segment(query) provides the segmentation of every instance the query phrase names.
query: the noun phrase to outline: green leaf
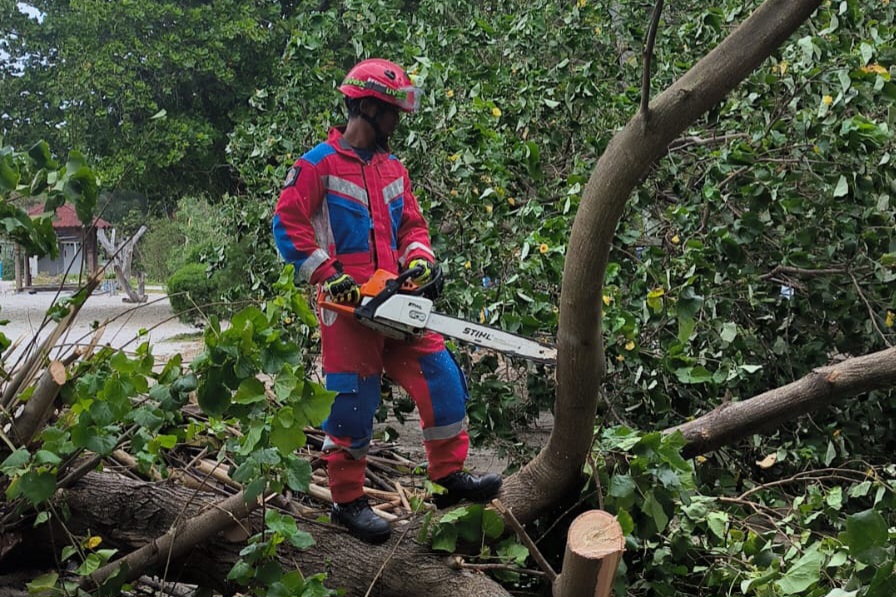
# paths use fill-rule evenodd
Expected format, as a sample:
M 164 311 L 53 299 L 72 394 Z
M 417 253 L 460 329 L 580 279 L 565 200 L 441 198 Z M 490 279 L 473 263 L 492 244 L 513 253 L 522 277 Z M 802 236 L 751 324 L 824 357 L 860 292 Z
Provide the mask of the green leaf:
M 34 162 L 37 169 L 54 169 L 58 166 L 52 159 L 49 145 L 45 140 L 40 140 L 31 147 L 28 151 L 28 155 Z
M 297 427 L 285 427 L 275 420 L 272 426 L 270 438 L 271 444 L 282 454 L 289 454 L 306 444 L 306 437 L 302 429 Z
M 846 522 L 846 531 L 841 534 L 841 539 L 848 545 L 850 554 L 862 563 L 873 565 L 880 565 L 887 557 L 885 549 L 888 544 L 888 526 L 886 521 L 880 513 L 873 509 L 869 509 L 859 513 L 848 516 Z
M 58 455 L 52 452 L 45 450 L 38 450 L 35 455 L 34 462 L 35 465 L 47 464 L 54 465 L 58 465 L 62 460 Z
M 457 532 L 454 526 L 450 525 L 444 525 L 440 524 L 433 530 L 431 546 L 434 550 L 452 553 L 456 550 L 457 540 Z
M 102 558 L 97 553 L 90 553 L 76 570 L 76 574 L 80 576 L 88 576 L 94 572 L 102 566 L 103 562 Z
M 711 531 L 720 539 L 725 539 L 726 535 L 728 521 L 728 517 L 727 513 L 721 512 L 710 512 L 706 518 L 707 524 Z
M 847 180 L 845 176 L 841 175 L 839 178 L 833 193 L 834 198 L 841 197 L 847 195 L 849 188 Z
M 242 381 L 238 387 L 233 397 L 233 402 L 239 404 L 250 404 L 266 400 L 265 385 L 261 380 L 255 377 L 251 377 Z
M 495 539 L 499 537 L 503 534 L 505 527 L 502 517 L 496 512 L 490 509 L 483 509 L 482 526 L 483 533 L 487 538 Z
M 256 500 L 260 496 L 267 486 L 267 479 L 260 477 L 253 480 L 244 487 L 244 496 L 246 503 L 250 503 Z
M 498 557 L 503 561 L 513 563 L 519 566 L 524 566 L 529 554 L 529 550 L 523 545 L 519 543 L 514 539 L 509 539 L 504 541 L 498 546 L 497 553 Z
M 617 521 L 618 521 L 622 530 L 623 534 L 627 536 L 633 534 L 635 527 L 633 519 L 630 513 L 624 509 L 619 509 L 616 514 Z
M 825 497 L 825 501 L 828 506 L 836 510 L 840 510 L 843 505 L 843 491 L 841 486 L 837 486 L 830 489 Z
M 649 492 L 646 497 L 642 505 L 642 512 L 653 520 L 657 532 L 660 533 L 665 529 L 669 521 L 669 518 L 664 509 L 655 496 L 653 492 Z
M 305 416 L 305 421 L 299 420 L 297 424 L 317 426 L 324 421 L 329 414 L 331 406 L 336 395 L 336 392 L 329 391 L 319 384 L 309 381 L 304 384 L 303 391 L 303 396 L 298 406 L 301 413 Z
M 696 320 L 692 318 L 688 318 L 680 316 L 678 318 L 678 331 L 677 336 L 679 343 L 686 344 L 691 337 L 696 326 Z
M 737 337 L 738 331 L 737 324 L 733 322 L 724 322 L 720 334 L 721 340 L 726 343 L 730 343 Z
M 297 530 L 296 532 L 288 536 L 288 541 L 296 548 L 302 550 L 308 549 L 314 546 L 316 543 L 312 535 L 304 531 Z
M 283 536 L 287 536 L 297 531 L 297 527 L 295 519 L 291 516 L 279 513 L 278 511 L 271 509 L 265 510 L 265 523 L 268 529 Z
M 13 160 L 12 156 L 8 154 L 0 155 L 0 192 L 6 193 L 13 191 L 17 188 L 20 176 L 19 171 Z
M 285 472 L 287 486 L 294 491 L 298 491 L 303 492 L 307 491 L 312 475 L 311 465 L 306 460 L 296 457 L 292 457 L 289 461 Z
M 27 448 L 21 447 L 9 455 L 0 466 L 0 471 L 9 476 L 13 475 L 30 461 L 31 455 Z
M 686 384 L 697 384 L 712 381 L 712 374 L 704 367 L 699 365 L 694 367 L 686 367 L 675 370 L 675 374 L 679 381 Z
M 683 289 L 679 295 L 676 307 L 676 312 L 679 318 L 694 319 L 703 307 L 704 301 L 704 297 L 696 294 L 692 286 L 688 286 Z
M 613 497 L 621 499 L 627 499 L 633 496 L 637 487 L 636 483 L 632 477 L 626 474 L 616 474 L 611 479 L 608 494 Z
M 820 553 L 818 544 L 813 544 L 800 559 L 795 562 L 776 583 L 783 595 L 794 595 L 800 593 L 819 582 L 821 568 L 824 561 L 824 555 Z
M 243 560 L 241 559 L 236 562 L 227 575 L 227 580 L 231 580 L 247 584 L 251 579 L 253 577 L 254 569 L 251 565 Z
M 77 553 L 79 548 L 76 546 L 68 545 L 63 547 L 61 554 L 62 561 L 69 559 L 73 555 Z
M 56 589 L 56 584 L 59 578 L 59 574 L 55 572 L 49 572 L 38 577 L 27 583 L 28 594 L 34 597 L 44 597 L 61 594 L 61 591 Z
M 19 488 L 20 494 L 33 504 L 37 505 L 42 503 L 51 498 L 56 488 L 56 476 L 52 473 L 48 471 L 28 471 L 19 478 Z
M 209 376 L 199 385 L 197 393 L 197 398 L 200 408 L 207 414 L 211 416 L 222 416 L 230 405 L 231 397 L 231 393 L 222 380 L 218 369 L 209 370 Z

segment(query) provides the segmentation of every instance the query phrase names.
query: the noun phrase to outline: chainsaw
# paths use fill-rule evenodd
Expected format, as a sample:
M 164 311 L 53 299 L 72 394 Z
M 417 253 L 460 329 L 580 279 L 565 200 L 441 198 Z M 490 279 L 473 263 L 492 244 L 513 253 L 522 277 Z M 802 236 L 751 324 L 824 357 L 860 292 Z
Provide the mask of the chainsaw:
M 433 300 L 442 284 L 440 268 L 435 268 L 433 279 L 424 285 L 417 286 L 410 280 L 422 273 L 422 268 L 412 268 L 397 275 L 382 269 L 376 271 L 371 278 L 360 286 L 361 304 L 346 304 L 321 300 L 321 308 L 353 316 L 362 324 L 377 331 L 387 337 L 404 340 L 420 336 L 427 331 L 433 331 L 452 338 L 489 349 L 541 363 L 552 364 L 556 363 L 556 349 L 527 338 L 498 329 L 452 317 L 433 311 Z

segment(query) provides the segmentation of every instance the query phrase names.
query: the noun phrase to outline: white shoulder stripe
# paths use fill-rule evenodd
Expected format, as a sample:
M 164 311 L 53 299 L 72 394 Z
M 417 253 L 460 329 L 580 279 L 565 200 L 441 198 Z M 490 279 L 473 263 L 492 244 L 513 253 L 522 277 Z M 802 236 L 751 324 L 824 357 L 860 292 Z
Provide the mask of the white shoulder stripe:
M 322 177 L 325 189 L 334 191 L 363 203 L 365 206 L 369 205 L 369 201 L 367 191 L 360 186 L 343 178 L 332 175 Z
M 383 197 L 386 204 L 390 203 L 399 197 L 403 196 L 404 192 L 404 178 L 399 178 L 383 188 Z

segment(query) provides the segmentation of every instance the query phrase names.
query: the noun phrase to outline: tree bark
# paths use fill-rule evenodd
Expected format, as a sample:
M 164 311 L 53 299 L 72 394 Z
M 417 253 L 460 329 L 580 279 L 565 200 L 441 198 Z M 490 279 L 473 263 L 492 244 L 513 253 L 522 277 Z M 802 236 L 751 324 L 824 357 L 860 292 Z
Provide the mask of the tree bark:
M 614 232 L 630 194 L 654 162 L 664 154 L 668 145 L 702 114 L 714 106 L 757 67 L 808 18 L 820 4 L 820 0 L 767 0 L 743 23 L 681 78 L 650 103 L 648 124 L 637 114 L 610 142 L 586 185 L 568 245 L 561 292 L 558 337 L 557 393 L 554 427 L 547 445 L 531 462 L 505 484 L 502 499 L 522 522 L 529 522 L 569 496 L 581 484 L 581 470 L 592 444 L 596 406 L 605 371 L 604 353 L 600 327 L 602 285 Z
M 395 527 L 390 541 L 380 546 L 367 545 L 351 537 L 337 526 L 299 519 L 298 527 L 314 536 L 316 545 L 305 552 L 281 545 L 280 563 L 287 570 L 298 568 L 306 575 L 327 572 L 327 586 L 345 588 L 348 595 L 392 597 L 455 597 L 460 594 L 475 597 L 511 597 L 498 583 L 481 574 L 465 570 L 458 571 L 448 567 L 448 556 L 435 554 L 415 540 L 420 522 Z M 123 554 L 140 548 L 161 536 L 188 517 L 193 517 L 221 499 L 218 495 L 194 491 L 172 483 L 148 483 L 109 473 L 90 473 L 74 487 L 64 492 L 62 498 L 72 515 L 65 523 L 70 534 L 83 537 L 88 532 L 103 538 L 103 547 L 117 548 Z M 201 585 L 230 595 L 240 588 L 225 578 L 245 545 L 245 536 L 262 531 L 263 513 L 257 512 L 234 525 L 236 538 L 230 541 L 226 532 L 196 547 L 184 557 L 171 560 L 155 572 L 168 580 Z M 50 557 L 70 541 L 65 530 L 42 525 L 43 532 L 25 535 L 27 553 Z
M 51 414 L 55 401 L 60 389 L 67 379 L 67 373 L 65 367 L 61 361 L 53 360 L 49 364 L 37 383 L 34 392 L 26 403 L 21 414 L 14 420 L 10 432 L 11 439 L 16 446 L 23 446 L 29 443 L 42 428 Z
M 745 401 L 727 403 L 694 420 L 670 429 L 665 432 L 681 431 L 688 442 L 682 453 L 687 457 L 692 457 L 732 443 L 749 435 L 766 431 L 794 418 L 826 407 L 836 400 L 868 392 L 872 390 L 896 387 L 896 347 L 882 351 L 846 360 L 835 365 L 818 368 L 798 381 L 762 394 Z
M 624 550 L 625 540 L 622 530 L 615 516 L 600 510 L 592 510 L 579 515 L 570 526 L 563 564 L 563 573 L 554 581 L 553 594 L 557 597 L 579 595 L 591 597 L 610 597 L 616 572 Z

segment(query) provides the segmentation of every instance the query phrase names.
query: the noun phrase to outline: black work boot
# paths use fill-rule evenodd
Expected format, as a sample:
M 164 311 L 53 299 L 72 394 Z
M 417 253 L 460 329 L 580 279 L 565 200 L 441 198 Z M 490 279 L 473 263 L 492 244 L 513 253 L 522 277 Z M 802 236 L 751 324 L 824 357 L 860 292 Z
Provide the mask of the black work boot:
M 434 502 L 437 508 L 441 509 L 452 505 L 464 499 L 475 502 L 484 503 L 497 496 L 502 486 L 502 479 L 500 475 L 492 473 L 488 473 L 481 476 L 476 476 L 464 471 L 457 471 L 433 482 L 447 489 L 446 493 L 434 495 Z
M 331 513 L 331 521 L 347 527 L 349 533 L 367 543 L 378 544 L 385 542 L 391 534 L 391 528 L 388 522 L 373 511 L 368 502 L 368 498 L 363 496 L 351 502 L 333 505 Z

